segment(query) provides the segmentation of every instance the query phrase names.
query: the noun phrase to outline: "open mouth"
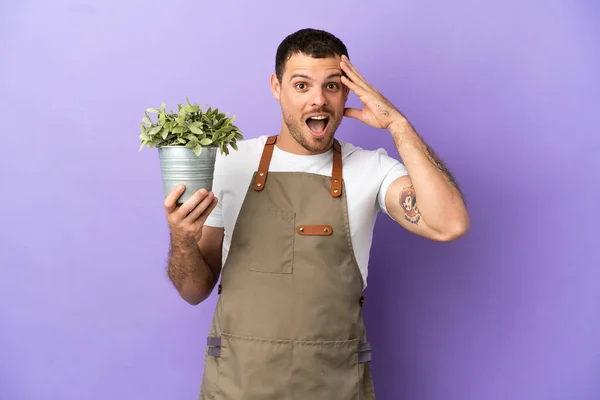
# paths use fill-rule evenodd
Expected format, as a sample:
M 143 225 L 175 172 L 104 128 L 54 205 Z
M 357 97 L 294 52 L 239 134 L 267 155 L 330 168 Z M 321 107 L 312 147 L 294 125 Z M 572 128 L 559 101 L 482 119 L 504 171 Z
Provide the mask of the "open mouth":
M 329 123 L 330 117 L 323 115 L 313 116 L 307 119 L 306 123 L 309 129 L 315 137 L 322 137 L 325 133 Z

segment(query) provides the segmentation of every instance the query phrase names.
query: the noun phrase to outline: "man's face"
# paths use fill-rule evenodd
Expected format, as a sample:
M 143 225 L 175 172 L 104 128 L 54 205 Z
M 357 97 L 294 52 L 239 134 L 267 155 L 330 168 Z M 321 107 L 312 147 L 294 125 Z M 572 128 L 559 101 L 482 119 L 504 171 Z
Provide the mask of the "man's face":
M 342 73 L 339 56 L 319 59 L 297 53 L 287 60 L 281 84 L 274 74 L 271 81 L 274 96 L 280 103 L 283 115 L 283 121 L 293 139 L 310 153 L 320 153 L 329 149 L 333 141 L 334 134 L 342 120 L 346 101 L 348 96 L 348 90 L 341 82 Z

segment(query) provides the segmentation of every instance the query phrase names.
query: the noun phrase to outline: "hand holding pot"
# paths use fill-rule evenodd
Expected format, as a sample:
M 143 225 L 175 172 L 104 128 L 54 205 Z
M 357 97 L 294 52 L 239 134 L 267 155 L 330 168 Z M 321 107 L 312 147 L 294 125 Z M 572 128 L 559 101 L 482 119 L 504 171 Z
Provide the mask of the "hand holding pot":
M 214 194 L 203 189 L 198 191 L 181 205 L 177 205 L 177 201 L 182 194 L 184 189 L 184 185 L 178 185 L 165 199 L 164 205 L 172 238 L 183 244 L 189 245 L 198 244 L 202 236 L 202 228 L 208 216 L 216 206 L 218 201 Z

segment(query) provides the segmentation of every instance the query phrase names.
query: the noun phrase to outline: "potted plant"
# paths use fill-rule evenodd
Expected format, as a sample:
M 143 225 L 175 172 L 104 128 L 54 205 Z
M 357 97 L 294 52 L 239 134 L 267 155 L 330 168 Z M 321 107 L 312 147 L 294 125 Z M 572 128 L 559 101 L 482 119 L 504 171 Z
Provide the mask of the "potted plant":
M 211 191 L 214 173 L 214 168 L 217 151 L 224 155 L 229 155 L 229 147 L 237 150 L 237 140 L 242 140 L 243 136 L 238 127 L 233 124 L 235 116 L 228 117 L 228 113 L 222 113 L 216 108 L 209 107 L 206 110 L 204 105 L 192 104 L 186 96 L 187 105 L 178 104 L 178 111 L 166 112 L 164 101 L 160 109 L 154 108 L 146 109 L 142 121 L 140 138 L 141 142 L 140 151 L 145 147 L 158 149 L 159 160 L 161 171 L 164 193 L 166 197 L 178 184 L 185 184 L 185 190 L 178 201 L 179 205 L 185 201 L 198 190 L 204 188 Z M 155 122 L 150 118 L 149 113 L 157 115 Z

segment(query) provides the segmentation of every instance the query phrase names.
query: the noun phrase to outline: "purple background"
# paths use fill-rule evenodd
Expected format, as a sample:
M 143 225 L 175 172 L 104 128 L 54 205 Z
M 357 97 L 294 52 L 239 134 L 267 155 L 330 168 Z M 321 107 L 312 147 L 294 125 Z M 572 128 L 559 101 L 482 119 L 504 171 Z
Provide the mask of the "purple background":
M 600 398 L 600 263 L 597 207 L 600 163 L 597 156 L 600 116 L 600 7 L 593 1 L 397 1 L 342 1 L 266 2 L 74 0 L 70 1 L 13 1 L 3 4 L 0 19 L 0 107 L 2 114 L 0 236 L 0 400 L 196 399 L 201 377 L 205 339 L 216 296 L 196 308 L 185 304 L 170 286 L 165 273 L 168 236 L 156 150 L 138 151 L 142 110 L 165 103 L 172 108 L 186 96 L 233 113 L 247 138 L 278 132 L 281 112 L 268 87 L 276 47 L 286 34 L 307 26 L 328 29 L 343 39 L 358 70 L 403 111 L 453 171 L 464 190 L 472 217 L 472 232 L 460 242 L 439 245 L 408 234 L 383 215 L 376 226 L 365 312 L 370 334 L 375 346 L 374 377 L 379 399 L 446 400 L 596 400 Z M 348 120 L 343 123 L 338 136 L 371 150 L 381 146 L 397 157 L 390 135 Z

